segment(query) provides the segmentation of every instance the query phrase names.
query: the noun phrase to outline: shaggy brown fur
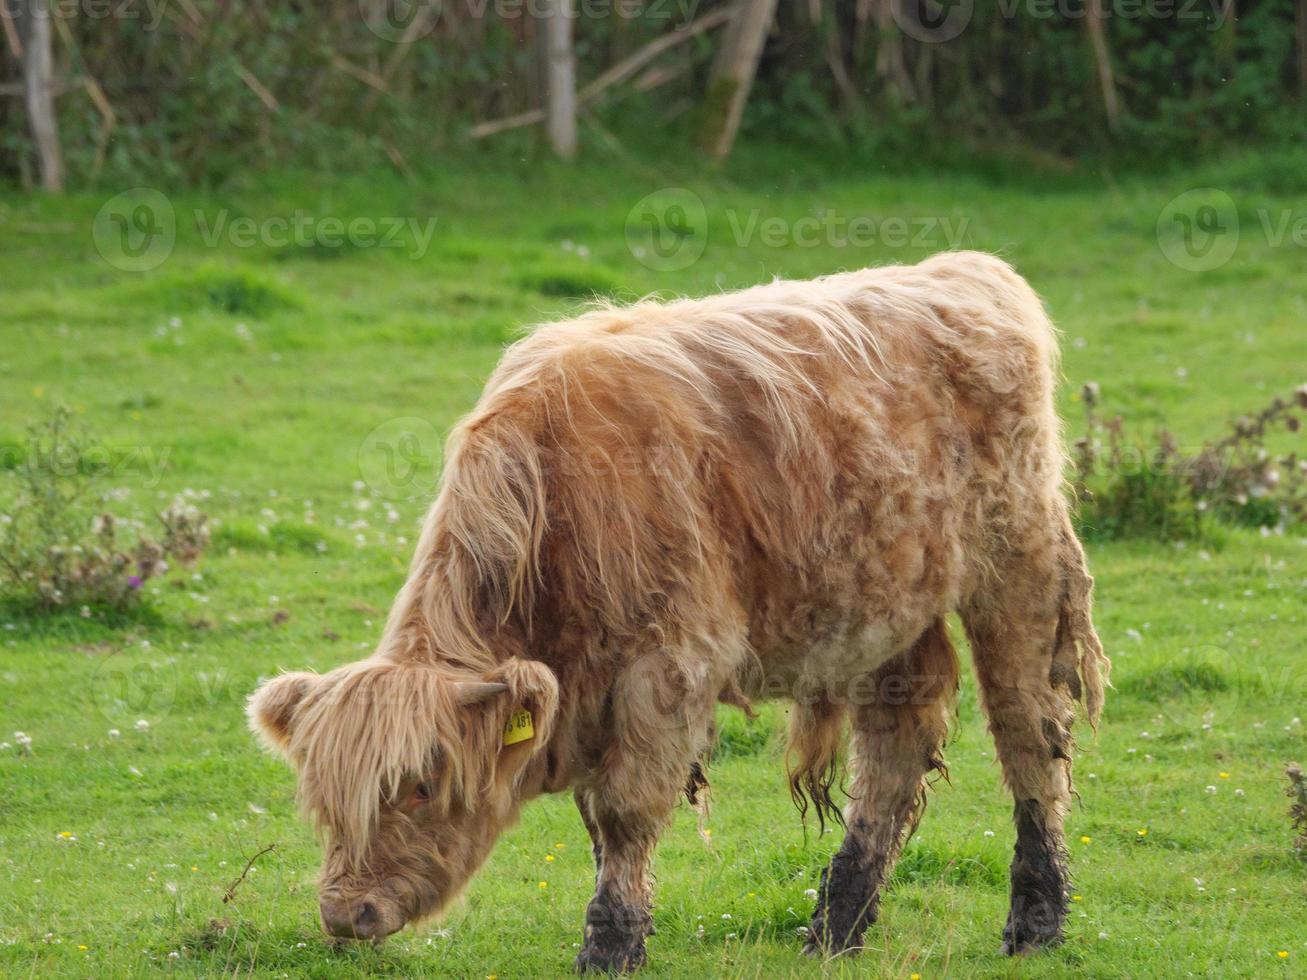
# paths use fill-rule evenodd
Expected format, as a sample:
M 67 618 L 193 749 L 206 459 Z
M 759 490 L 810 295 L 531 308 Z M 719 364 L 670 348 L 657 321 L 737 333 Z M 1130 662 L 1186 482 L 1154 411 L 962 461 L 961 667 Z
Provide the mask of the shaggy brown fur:
M 1007 945 L 1015 952 L 1059 937 L 1066 885 L 1060 823 L 1069 793 L 1070 726 L 1076 697 L 1097 717 L 1107 664 L 1090 622 L 1090 578 L 1068 521 L 1052 395 L 1056 342 L 1037 296 L 1003 261 L 976 253 L 949 253 L 914 266 L 863 270 L 810 282 L 781 282 L 707 299 L 603 309 L 541 328 L 509 349 L 475 409 L 453 434 L 443 484 L 375 655 L 322 676 L 291 673 L 267 682 L 250 700 L 252 726 L 298 768 L 300 801 L 322 830 L 327 851 L 321 887 L 323 920 L 334 933 L 377 939 L 444 906 L 468 880 L 525 800 L 572 788 L 596 848 L 596 892 L 587 914 L 580 968 L 629 969 L 644 961 L 652 897 L 649 866 L 656 839 L 682 793 L 697 798 L 717 700 L 791 699 L 791 785 L 800 804 L 828 817 L 846 728 L 851 731 L 851 788 L 845 845 L 825 876 L 811 935 L 814 952 L 858 946 L 893 861 L 919 815 L 926 775 L 943 769 L 941 750 L 958 669 L 943 617 L 957 610 L 971 636 L 984 704 L 1017 807 L 1019 835 Z M 502 726 L 516 708 L 532 711 L 535 738 L 503 748 Z

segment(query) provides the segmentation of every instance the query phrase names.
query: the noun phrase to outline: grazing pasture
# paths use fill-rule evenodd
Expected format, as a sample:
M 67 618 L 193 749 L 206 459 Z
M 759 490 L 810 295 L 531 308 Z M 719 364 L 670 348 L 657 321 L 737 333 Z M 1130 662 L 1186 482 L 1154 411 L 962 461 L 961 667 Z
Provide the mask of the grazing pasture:
M 999 251 L 1042 293 L 1064 340 L 1059 408 L 1074 434 L 1082 383 L 1098 382 L 1103 408 L 1143 435 L 1164 424 L 1189 448 L 1225 434 L 1225 421 L 1307 381 L 1303 247 L 1274 229 L 1307 211 L 1301 167 L 1249 164 L 1149 181 L 994 184 L 963 178 L 685 177 L 621 165 L 498 176 L 456 169 L 424 181 L 295 179 L 171 197 L 177 244 L 156 268 L 133 273 L 94 221 L 111 194 L 0 199 L 0 448 L 10 460 L 25 425 L 63 403 L 106 444 L 116 511 L 145 518 L 181 494 L 212 517 L 213 541 L 198 565 L 147 583 L 149 604 L 126 614 L 38 616 L 12 603 L 0 609 L 0 974 L 9 975 L 365 975 L 537 977 L 570 972 L 593 879 L 588 840 L 569 795 L 534 802 L 444 920 L 399 933 L 381 947 L 329 945 L 317 921 L 317 844 L 295 814 L 293 773 L 258 748 L 245 727 L 244 697 L 278 667 L 328 669 L 369 653 L 406 569 L 438 466 L 440 437 L 473 403 L 502 349 L 522 325 L 575 311 L 590 294 L 696 293 L 921 257 L 951 246 Z M 859 958 L 823 964 L 800 955 L 819 875 L 840 837 L 801 826 L 785 786 L 779 704 L 750 721 L 724 707 L 707 822 L 683 808 L 659 848 L 649 976 L 1014 976 L 1301 975 L 1307 962 L 1306 867 L 1293 855 L 1283 765 L 1307 755 L 1307 530 L 1213 527 L 1184 542 L 1088 539 L 1098 627 L 1115 669 L 1099 734 L 1079 725 L 1075 800 L 1066 824 L 1075 889 L 1064 947 L 1015 962 L 998 955 L 1013 837 L 1011 809 L 969 675 L 964 675 L 946 781 L 937 784 Z M 1229 261 L 1199 269 L 1158 232 L 1169 202 L 1195 187 L 1222 187 L 1235 204 L 1243 233 Z M 704 207 L 708 235 L 688 254 L 643 236 L 669 217 L 668 203 Z M 335 245 L 320 220 L 374 218 L 378 238 Z M 312 215 L 318 230 L 288 243 L 267 220 Z

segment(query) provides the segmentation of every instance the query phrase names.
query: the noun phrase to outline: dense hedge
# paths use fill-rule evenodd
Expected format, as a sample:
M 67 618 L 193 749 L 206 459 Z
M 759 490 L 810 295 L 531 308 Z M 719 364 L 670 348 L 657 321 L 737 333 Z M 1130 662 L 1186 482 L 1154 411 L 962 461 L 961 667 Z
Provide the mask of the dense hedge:
M 1302 138 L 1307 105 L 1294 0 L 1146 0 L 1105 0 L 1104 26 L 1121 103 L 1120 126 L 1109 133 L 1084 17 L 1085 0 L 901 0 L 781 0 L 746 121 L 745 136 L 887 145 L 929 155 L 932 146 L 1004 147 L 1053 159 L 1108 150 L 1152 158 L 1198 152 L 1232 140 L 1279 141 Z M 219 179 L 234 170 L 277 162 L 345 168 L 387 159 L 403 169 L 461 144 L 468 124 L 538 106 L 531 0 L 330 0 L 267 3 L 250 0 L 54 0 L 59 73 L 69 79 L 93 78 L 116 120 L 107 141 L 104 113 L 84 87 L 71 88 L 58 99 L 62 137 L 73 180 L 138 176 L 183 180 Z M 706 34 L 669 52 L 633 84 L 611 91 L 596 118 L 621 135 L 656 131 L 687 140 L 717 36 Z M 578 0 L 577 52 L 582 83 L 649 40 L 708 11 L 723 0 Z M 0 98 L 0 172 L 19 175 L 30 152 L 19 98 Z M 19 67 L 10 48 L 0 45 L 0 76 L 15 81 Z M 399 43 L 415 15 L 421 17 L 412 43 Z M 501 143 L 535 138 L 518 134 L 492 138 Z

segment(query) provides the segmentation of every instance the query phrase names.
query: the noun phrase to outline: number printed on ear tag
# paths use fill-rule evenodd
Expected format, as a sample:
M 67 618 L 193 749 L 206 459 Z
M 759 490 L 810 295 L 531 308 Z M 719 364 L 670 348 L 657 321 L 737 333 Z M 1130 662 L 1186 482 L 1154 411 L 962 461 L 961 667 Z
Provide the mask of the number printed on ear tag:
M 519 708 L 511 714 L 504 728 L 503 742 L 505 746 L 511 745 L 531 739 L 534 735 L 533 720 L 530 711 L 524 708 Z

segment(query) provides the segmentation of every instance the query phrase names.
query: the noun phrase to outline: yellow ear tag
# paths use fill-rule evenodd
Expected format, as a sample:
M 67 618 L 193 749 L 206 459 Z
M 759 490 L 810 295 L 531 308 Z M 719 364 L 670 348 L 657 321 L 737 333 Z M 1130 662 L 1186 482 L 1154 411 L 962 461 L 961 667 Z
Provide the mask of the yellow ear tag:
M 533 719 L 530 711 L 524 708 L 514 710 L 505 724 L 502 743 L 506 746 L 529 740 L 534 737 Z

